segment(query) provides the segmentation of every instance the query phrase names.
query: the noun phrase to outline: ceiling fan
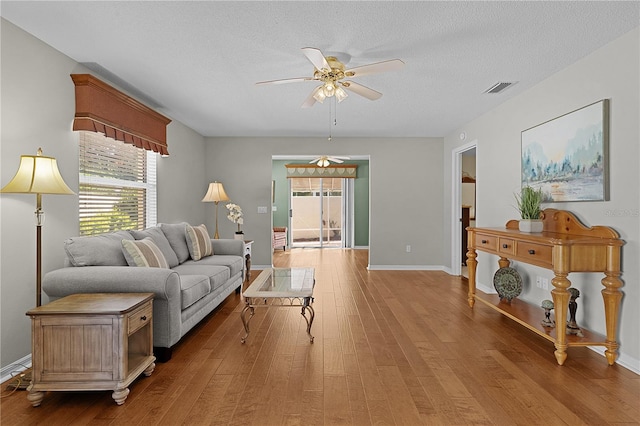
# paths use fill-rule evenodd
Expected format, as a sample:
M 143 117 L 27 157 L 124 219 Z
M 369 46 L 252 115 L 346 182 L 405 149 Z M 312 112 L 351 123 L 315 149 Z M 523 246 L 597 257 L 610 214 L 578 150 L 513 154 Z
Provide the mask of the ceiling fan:
M 309 164 L 311 164 L 315 163 L 319 167 L 327 167 L 329 166 L 331 162 L 338 163 L 343 163 L 345 159 L 346 160 L 350 159 L 350 157 L 342 156 L 344 157 L 336 156 L 321 156 L 316 158 L 309 162 Z
M 303 108 L 312 107 L 316 101 L 322 103 L 327 98 L 335 96 L 338 102 L 343 101 L 348 95 L 344 89 L 357 94 L 371 100 L 376 100 L 382 97 L 381 93 L 355 82 L 343 79 L 385 72 L 399 70 L 405 65 L 401 59 L 394 59 L 361 66 L 345 70 L 345 66 L 336 56 L 326 56 L 317 48 L 308 47 L 301 50 L 314 66 L 314 72 L 312 77 L 304 77 L 258 82 L 257 85 L 272 84 L 278 84 L 307 81 L 318 81 L 322 84 L 314 89 L 302 105 Z

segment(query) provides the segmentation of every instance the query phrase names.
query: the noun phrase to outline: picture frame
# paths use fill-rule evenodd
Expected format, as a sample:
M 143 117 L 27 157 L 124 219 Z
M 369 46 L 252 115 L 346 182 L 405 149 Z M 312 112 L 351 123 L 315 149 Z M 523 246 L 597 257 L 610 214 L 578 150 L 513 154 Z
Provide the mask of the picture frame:
M 521 187 L 529 186 L 537 190 L 541 188 L 544 202 L 609 201 L 608 159 L 609 137 L 609 99 L 603 99 L 528 129 L 521 132 Z

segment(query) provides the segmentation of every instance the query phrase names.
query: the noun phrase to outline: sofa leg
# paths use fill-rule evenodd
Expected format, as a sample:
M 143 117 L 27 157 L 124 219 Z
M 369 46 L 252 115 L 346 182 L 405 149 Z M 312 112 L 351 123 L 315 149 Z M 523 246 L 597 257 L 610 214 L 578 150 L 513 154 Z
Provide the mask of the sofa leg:
M 242 287 L 243 286 L 240 286 L 235 289 L 235 294 L 238 295 L 241 293 Z
M 160 347 L 155 347 L 153 348 L 155 357 L 157 362 L 161 362 L 162 363 L 167 362 L 171 359 L 172 355 L 172 348 Z

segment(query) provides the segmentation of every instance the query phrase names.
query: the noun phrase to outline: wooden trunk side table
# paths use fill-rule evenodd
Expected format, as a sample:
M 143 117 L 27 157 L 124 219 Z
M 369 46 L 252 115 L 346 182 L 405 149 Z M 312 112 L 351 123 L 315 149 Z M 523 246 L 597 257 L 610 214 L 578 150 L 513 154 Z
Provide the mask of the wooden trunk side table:
M 123 404 L 129 393 L 128 387 L 140 374 L 151 375 L 155 367 L 153 352 L 152 315 L 153 293 L 78 294 L 71 295 L 31 310 L 26 313 L 32 320 L 32 379 L 27 397 L 34 407 L 40 405 L 46 391 L 113 390 L 112 397 L 118 405 Z
M 566 349 L 571 346 L 606 346 L 605 355 L 610 366 L 616 362 L 618 346 L 617 335 L 620 302 L 622 298 L 620 274 L 621 247 L 624 243 L 614 229 L 603 226 L 585 227 L 571 212 L 546 208 L 542 213 L 543 229 L 542 233 L 527 233 L 518 231 L 518 220 L 510 220 L 504 229 L 494 228 L 468 228 L 468 246 L 467 261 L 469 277 L 468 303 L 471 308 L 477 299 L 554 343 L 556 349 L 554 353 L 558 364 L 562 365 L 567 358 Z M 499 267 L 508 267 L 511 259 L 552 270 L 554 274 L 552 295 L 556 322 L 554 330 L 536 325 L 533 320 L 532 306 L 516 298 L 509 304 L 501 301 L 493 295 L 479 297 L 476 293 L 476 282 L 477 250 L 497 255 Z M 570 295 L 567 289 L 572 285 L 567 276 L 572 272 L 601 272 L 605 275 L 601 282 L 604 287 L 601 291 L 604 301 L 606 336 L 602 336 L 584 329 L 584 336 L 566 335 L 567 313 Z M 540 307 L 535 307 L 535 312 L 540 313 Z

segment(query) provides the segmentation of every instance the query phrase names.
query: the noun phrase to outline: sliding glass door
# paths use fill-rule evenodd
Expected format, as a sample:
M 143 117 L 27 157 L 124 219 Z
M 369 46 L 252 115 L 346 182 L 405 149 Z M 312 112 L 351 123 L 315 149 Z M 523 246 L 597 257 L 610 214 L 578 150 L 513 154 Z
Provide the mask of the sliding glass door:
M 293 247 L 343 247 L 343 227 L 345 212 L 343 197 L 344 178 L 290 178 L 291 212 L 290 216 L 291 242 Z

